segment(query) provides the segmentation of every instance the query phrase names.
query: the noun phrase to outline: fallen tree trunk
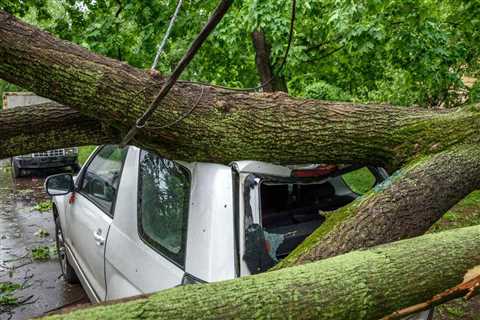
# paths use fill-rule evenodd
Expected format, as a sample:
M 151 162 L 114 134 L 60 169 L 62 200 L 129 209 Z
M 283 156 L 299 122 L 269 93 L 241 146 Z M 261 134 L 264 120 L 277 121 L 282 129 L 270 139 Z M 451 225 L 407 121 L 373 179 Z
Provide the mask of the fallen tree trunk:
M 49 149 L 87 145 L 94 145 L 117 142 L 120 138 L 118 132 L 114 129 L 92 118 L 85 117 L 78 112 L 69 108 L 53 103 L 29 107 L 17 107 L 17 108 L 0 112 L 0 159 L 16 155 L 26 154 L 45 150 L 45 146 Z
M 397 172 L 388 180 L 361 198 L 347 206 L 328 214 L 327 219 L 320 227 L 285 259 L 276 265 L 276 269 L 318 260 L 359 249 L 421 235 L 427 231 L 447 211 L 471 192 L 480 188 L 480 145 L 465 145 L 430 156 L 420 158 Z
M 233 280 L 205 285 L 191 285 L 168 290 L 155 294 L 150 297 L 116 305 L 101 306 L 77 311 L 66 315 L 50 317 L 52 319 L 138 319 L 248 319 L 261 318 L 282 319 L 286 317 L 294 319 L 378 319 L 397 310 L 423 301 L 444 290 L 461 283 L 466 272 L 480 264 L 480 225 L 416 238 L 347 254 L 305 265 Z
M 153 149 L 165 157 L 193 161 L 229 162 L 233 160 L 248 159 L 294 163 L 307 162 L 358 163 L 382 165 L 394 169 L 419 156 L 437 153 L 456 145 L 477 143 L 479 138 L 480 113 L 475 106 L 442 112 L 374 105 L 361 105 L 296 99 L 280 93 L 272 94 L 244 93 L 184 82 L 176 86 L 148 124 L 138 135 L 135 144 L 144 148 Z M 82 121 L 70 122 L 62 120 L 51 126 L 50 133 L 62 128 L 67 130 L 53 139 L 47 134 L 32 134 L 38 137 L 29 143 L 17 133 L 28 134 L 27 128 L 44 127 L 51 117 L 45 109 L 30 108 L 31 123 L 22 122 L 24 129 L 12 124 L 17 113 L 23 117 L 21 110 L 0 116 L 10 120 L 2 122 L 3 156 L 26 153 L 41 147 L 49 148 L 75 144 L 116 142 L 126 132 L 145 109 L 163 80 L 117 61 L 93 54 L 78 46 L 61 40 L 19 21 L 6 13 L 0 12 L 0 77 L 33 90 L 37 93 L 70 106 L 79 113 L 63 110 L 67 116 L 83 116 Z M 377 190 L 368 197 L 335 214 L 300 248 L 282 265 L 285 266 L 330 256 L 357 248 L 374 245 L 421 234 L 457 201 L 477 187 L 477 155 L 473 152 L 459 157 L 455 169 L 450 171 L 450 160 L 436 161 L 436 156 L 408 174 L 408 170 L 383 190 Z M 189 117 L 171 127 L 164 127 L 192 108 L 198 100 L 198 106 Z M 470 165 L 462 169 L 461 161 L 470 161 Z M 59 109 L 48 110 L 58 117 Z M 13 148 L 10 143 L 22 141 Z M 453 192 L 448 198 L 443 195 L 447 192 Z M 436 163 L 438 168 L 432 169 L 431 163 Z M 82 122 L 92 123 L 82 127 Z
M 394 170 L 415 159 L 415 165 L 409 166 L 387 184 L 334 215 L 284 265 L 291 265 L 326 257 L 361 247 L 369 246 L 419 234 L 425 230 L 453 204 L 478 186 L 478 135 L 480 114 L 475 106 L 442 112 L 377 105 L 364 105 L 297 99 L 284 94 L 246 93 L 182 81 L 171 92 L 147 125 L 137 136 L 135 145 L 154 150 L 168 158 L 191 161 L 209 161 L 227 163 L 233 160 L 248 159 L 288 163 L 351 163 L 381 165 Z M 116 142 L 144 111 L 163 82 L 161 77 L 153 78 L 147 73 L 117 61 L 93 54 L 78 46 L 61 40 L 19 21 L 6 13 L 0 11 L 0 77 L 72 108 L 54 110 L 47 106 L 0 113 L 0 119 L 7 119 L 2 124 L 3 156 L 26 153 L 41 147 L 46 149 L 75 144 Z M 383 296 L 380 278 L 368 278 L 366 265 L 348 259 L 364 259 L 375 265 L 378 254 L 370 255 L 364 252 L 365 256 L 354 254 L 339 264 L 328 262 L 318 271 L 309 265 L 220 284 L 167 291 L 139 304 L 132 304 L 105 309 L 114 316 L 124 311 L 136 316 L 135 309 L 147 315 L 173 315 L 184 312 L 190 303 L 201 311 L 200 315 L 252 316 L 255 309 L 245 310 L 249 306 L 239 303 L 259 302 L 259 315 L 281 315 L 268 306 L 281 301 L 280 311 L 309 316 L 307 305 L 321 306 L 333 304 L 324 310 L 340 317 L 349 300 L 341 306 L 322 296 L 333 288 L 344 295 L 356 289 L 361 294 L 351 301 L 352 309 L 346 309 L 366 317 L 374 315 Z M 387 269 L 378 268 L 379 275 L 384 275 L 389 286 L 397 288 L 393 281 L 399 281 L 398 293 L 413 292 L 408 301 L 388 291 L 388 296 L 394 297 L 385 312 L 419 301 L 428 295 L 455 284 L 467 265 L 473 263 L 473 258 L 461 250 L 437 263 L 452 265 L 448 278 L 436 287 L 433 268 L 427 275 L 428 283 L 408 286 L 405 279 L 387 276 Z M 32 114 L 31 126 L 45 124 L 43 132 L 32 132 L 38 139 L 30 144 L 18 133 L 28 134 L 25 110 Z M 392 270 L 408 271 L 410 277 L 415 277 L 407 262 L 406 268 L 391 264 Z M 50 122 L 50 112 L 64 118 L 55 124 Z M 454 250 L 463 248 L 464 238 L 453 237 L 460 247 L 451 246 Z M 343 271 L 355 281 L 345 288 L 344 276 Z M 168 125 L 189 111 L 191 115 L 174 125 Z M 258 292 L 262 285 L 269 291 L 264 300 Z M 64 137 L 54 133 L 59 127 L 68 130 Z M 319 277 L 326 272 L 333 275 L 325 282 Z M 317 281 L 320 291 L 307 292 Z M 156 297 L 166 298 L 167 311 Z M 355 272 L 347 268 L 349 262 L 355 264 Z M 344 287 L 331 286 L 330 281 L 336 281 Z M 463 259 L 457 265 L 453 266 L 453 258 Z M 411 240 L 418 250 L 423 249 L 422 245 Z M 70 117 L 79 117 L 68 125 Z M 17 148 L 9 145 L 16 142 L 20 143 Z M 438 267 L 431 259 L 428 265 Z M 209 293 L 218 300 L 210 301 Z M 353 273 L 362 271 L 358 279 Z M 16 117 L 23 120 L 14 125 Z M 328 268 L 340 267 L 336 272 Z M 377 262 L 388 263 L 387 258 Z
M 171 159 L 228 163 L 235 160 L 250 159 L 272 162 L 295 163 L 356 163 L 382 165 L 394 170 L 419 155 L 438 152 L 456 144 L 477 142 L 480 137 L 472 132 L 478 132 L 480 115 L 475 108 L 439 113 L 426 110 L 399 108 L 388 106 L 336 103 L 294 98 L 282 93 L 248 93 L 183 82 L 174 87 L 147 125 L 138 135 L 134 143 L 146 146 Z M 0 77 L 74 109 L 126 133 L 145 110 L 162 83 L 163 78 L 153 78 L 147 73 L 120 62 L 94 54 L 76 45 L 58 39 L 20 21 L 4 12 L 0 12 Z M 198 105 L 191 115 L 176 125 L 164 128 L 190 110 L 200 97 Z

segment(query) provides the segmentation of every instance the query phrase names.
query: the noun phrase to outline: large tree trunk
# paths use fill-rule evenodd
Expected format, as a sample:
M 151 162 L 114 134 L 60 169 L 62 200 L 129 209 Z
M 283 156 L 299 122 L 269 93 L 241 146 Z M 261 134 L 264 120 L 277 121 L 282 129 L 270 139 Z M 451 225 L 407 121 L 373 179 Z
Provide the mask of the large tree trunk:
M 227 163 L 234 160 L 247 159 L 292 163 L 309 162 L 357 163 L 383 165 L 395 169 L 421 155 L 433 154 L 461 143 L 477 143 L 480 114 L 474 107 L 437 113 L 427 110 L 399 108 L 388 106 L 347 104 L 295 99 L 283 94 L 243 93 L 189 83 L 179 83 L 134 142 L 139 146 L 152 149 L 169 158 L 193 161 L 210 161 Z M 0 14 L 0 77 L 30 89 L 41 95 L 63 103 L 96 120 L 83 119 L 98 125 L 84 128 L 87 132 L 93 128 L 100 133 L 97 141 L 85 138 L 85 133 L 67 136 L 69 144 L 100 143 L 110 138 L 117 142 L 121 133 L 125 133 L 146 108 L 162 81 L 120 62 L 91 53 L 73 44 L 62 41 L 19 21 L 5 13 Z M 455 172 L 462 172 L 457 179 L 449 179 L 449 161 L 429 161 L 383 190 L 379 190 L 335 214 L 293 255 L 295 263 L 333 255 L 354 249 L 421 234 L 452 205 L 477 186 L 476 154 L 472 153 L 459 159 Z M 18 138 L 20 127 L 8 128 L 13 115 L 22 110 L 0 115 L 11 119 L 4 123 L 3 140 L 11 142 Z M 42 109 L 31 109 L 32 118 L 26 126 L 43 128 L 51 116 L 41 114 Z M 2 156 L 25 153 L 35 149 L 35 139 L 29 144 L 22 144 L 15 148 L 3 147 Z M 198 108 L 187 118 L 174 126 L 163 128 L 165 124 L 175 120 L 194 105 L 200 96 Z M 58 147 L 65 141 L 61 139 L 56 144 L 44 143 L 46 138 L 38 142 L 45 148 Z M 462 168 L 461 161 L 470 159 L 473 166 Z M 434 183 L 423 179 L 436 174 Z M 460 183 L 465 175 L 471 178 L 468 183 Z M 82 123 L 78 122 L 71 128 L 74 133 Z M 432 162 L 437 162 L 438 169 L 430 170 Z M 446 190 L 452 190 L 452 194 L 444 198 Z M 61 121 L 66 128 L 73 122 Z M 435 187 L 434 193 L 423 192 Z M 424 188 L 415 188 L 423 183 Z
M 275 75 L 271 64 L 270 51 L 270 46 L 267 40 L 263 31 L 253 31 L 252 34 L 252 39 L 256 54 L 255 59 L 258 74 L 259 74 L 264 93 L 265 92 L 270 92 L 281 91 L 286 92 L 288 91 L 285 79 L 282 75 Z
M 295 99 L 282 93 L 246 93 L 183 82 L 178 84 L 167 97 L 134 143 L 146 145 L 168 158 L 192 161 L 206 161 L 226 163 L 241 159 L 252 159 L 272 162 L 295 163 L 357 163 L 383 165 L 395 169 L 416 156 L 440 151 L 461 142 L 477 142 L 479 125 L 480 114 L 474 108 L 438 113 L 426 110 L 404 109 L 387 106 L 334 103 L 312 100 Z M 77 110 L 81 113 L 106 123 L 122 132 L 127 131 L 144 111 L 162 83 L 162 78 L 154 79 L 147 73 L 117 61 L 93 54 L 78 46 L 61 40 L 17 20 L 2 11 L 0 20 L 0 77 Z M 190 110 L 200 96 L 200 103 L 191 115 L 176 125 L 166 128 L 161 128 Z
M 292 253 L 274 268 L 277 269 L 334 256 L 354 250 L 373 246 L 423 234 L 447 211 L 471 192 L 480 188 L 480 145 L 470 145 L 459 147 L 417 160 L 400 170 L 392 177 L 366 195 L 349 205 L 329 214 L 326 221 Z
M 480 227 L 476 226 L 457 230 L 424 236 L 374 248 L 369 250 L 354 252 L 317 262 L 273 272 L 205 285 L 191 285 L 163 291 L 145 299 L 140 299 L 118 305 L 108 305 L 81 310 L 57 317 L 67 319 L 260 319 L 321 319 L 325 320 L 352 319 L 358 320 L 367 319 L 375 320 L 394 311 L 428 299 L 435 294 L 461 283 L 466 272 L 480 264 Z
M 140 131 L 133 143 L 141 147 L 152 149 L 169 159 L 226 163 L 243 158 L 281 163 L 358 163 L 384 166 L 394 171 L 407 163 L 412 163 L 381 187 L 345 208 L 331 215 L 325 224 L 300 248 L 282 266 L 298 264 L 369 246 L 421 234 L 452 205 L 479 185 L 478 149 L 480 114 L 477 107 L 438 112 L 429 110 L 398 108 L 386 105 L 361 105 L 289 98 L 285 93 L 264 94 L 233 91 L 184 81 L 175 86 L 144 129 Z M 0 77 L 70 107 L 42 106 L 0 113 L 2 141 L 0 156 L 21 154 L 42 148 L 48 149 L 73 144 L 116 142 L 145 110 L 164 80 L 161 77 L 153 78 L 147 73 L 120 62 L 91 53 L 81 47 L 59 40 L 0 11 Z M 215 289 L 177 289 L 157 296 L 172 304 L 169 309 L 150 310 L 154 316 L 155 312 L 180 312 L 174 309 L 190 302 L 174 301 L 180 291 L 194 301 L 193 306 L 219 307 L 211 311 L 214 315 L 240 310 L 242 315 L 253 315 L 235 303 L 258 298 L 256 292 L 243 287 L 257 283 L 271 288 L 259 310 L 276 312 L 267 305 L 279 297 L 273 294 L 292 289 L 288 284 L 303 284 L 305 274 L 310 280 L 298 288 L 310 288 L 318 280 L 320 285 L 333 285 L 332 280 L 359 279 L 346 268 L 347 275 L 340 276 L 340 272 L 325 283 L 317 277 L 327 270 L 315 273 L 315 267 L 308 266 L 211 286 Z M 459 243 L 458 253 L 443 257 L 450 268 L 450 258 L 464 259 L 446 273 L 452 276 L 440 283 L 443 288 L 457 282 L 467 267 L 463 263 L 474 265 L 470 256 L 461 250 L 465 239 L 452 238 Z M 400 303 L 392 303 L 389 310 L 427 296 L 427 291 L 441 289 L 428 281 L 428 285 L 418 284 L 409 288 L 399 277 L 386 277 L 386 281 L 398 281 L 404 284 L 398 287 L 416 291 L 407 302 L 389 291 L 388 294 Z M 317 306 L 332 302 L 301 289 L 302 301 L 293 304 L 293 297 L 286 292 L 287 303 L 284 307 L 293 312 L 306 312 L 304 301 Z M 216 296 L 223 307 L 206 297 L 201 301 L 195 290 L 200 290 L 202 296 L 220 288 L 232 289 Z M 373 315 L 379 310 L 369 311 L 369 304 L 360 308 L 365 299 L 351 303 L 360 314 Z M 174 125 L 165 126 L 197 106 L 187 118 Z M 413 270 L 392 266 L 393 269 L 408 272 L 409 277 L 413 277 Z M 368 292 L 375 306 L 378 292 Z M 65 128 L 64 137 L 54 132 L 56 129 Z M 476 239 L 472 232 L 458 232 Z M 156 298 L 152 298 L 152 307 L 158 307 Z M 36 138 L 27 144 L 25 136 Z M 324 264 L 330 266 L 344 266 L 329 262 Z M 417 285 L 425 291 L 418 295 Z M 31 119 L 26 119 L 26 112 L 31 113 Z M 29 133 L 30 128 L 43 128 Z M 273 283 L 279 276 L 278 286 Z M 20 143 L 16 148 L 9 144 Z M 358 265 L 360 272 L 365 265 Z
M 71 109 L 57 104 L 50 103 L 33 107 L 20 107 L 13 109 L 0 112 L 0 159 L 15 155 L 26 154 L 39 151 L 43 151 L 45 147 L 51 149 L 75 146 L 104 144 L 116 142 L 120 140 L 120 136 L 116 130 L 92 118 L 86 117 Z
M 394 169 L 417 157 L 437 153 L 457 145 L 478 143 L 480 113 L 473 107 L 442 112 L 374 105 L 361 105 L 296 99 L 280 93 L 274 94 L 245 93 L 184 82 L 175 87 L 147 125 L 138 135 L 134 143 L 145 148 L 153 149 L 165 157 L 182 160 L 224 162 L 245 159 L 292 163 L 356 163 L 381 165 Z M 61 40 L 19 21 L 2 11 L 0 18 L 0 77 L 71 107 L 87 117 L 95 118 L 102 136 L 116 141 L 121 134 L 126 132 L 145 109 L 162 82 L 146 73 L 117 61 L 93 54 L 78 46 Z M 333 255 L 361 247 L 369 246 L 421 234 L 453 204 L 477 187 L 478 170 L 475 151 L 466 154 L 456 152 L 438 155 L 416 168 L 406 170 L 404 177 L 382 190 L 378 190 L 335 214 L 293 255 L 295 263 Z M 200 103 L 190 116 L 174 126 L 163 127 L 189 110 L 200 97 Z M 34 148 L 32 143 L 24 149 L 5 147 L 2 155 L 27 152 Z M 46 121 L 39 111 L 32 110 L 31 128 Z M 2 139 L 17 139 L 19 127 L 4 132 Z M 92 141 L 79 134 L 78 139 L 71 137 L 70 144 L 83 144 Z M 454 171 L 450 169 L 450 158 L 459 157 Z M 462 160 L 471 164 L 462 168 Z M 432 163 L 436 163 L 437 168 L 431 169 Z M 45 149 L 54 145 L 44 144 Z

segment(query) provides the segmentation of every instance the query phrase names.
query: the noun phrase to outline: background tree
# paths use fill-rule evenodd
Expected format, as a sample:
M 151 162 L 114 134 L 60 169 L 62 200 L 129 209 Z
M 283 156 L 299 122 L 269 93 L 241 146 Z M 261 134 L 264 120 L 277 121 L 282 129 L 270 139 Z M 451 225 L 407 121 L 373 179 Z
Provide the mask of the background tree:
M 381 1 L 367 0 L 351 2 L 308 0 L 297 6 L 294 38 L 286 69 L 278 70 L 283 61 L 290 28 L 290 3 L 283 0 L 261 1 L 249 0 L 236 3 L 227 19 L 223 21 L 184 74 L 182 78 L 237 87 L 255 87 L 261 82 L 256 70 L 254 49 L 251 37 L 252 32 L 261 30 L 270 48 L 270 64 L 274 75 L 285 79 L 290 94 L 321 99 L 392 103 L 397 105 L 450 106 L 476 100 L 479 92 L 478 85 L 468 89 L 461 80 L 464 75 L 477 76 L 480 51 L 478 47 L 479 1 L 454 0 L 438 2 L 429 0 L 415 1 Z M 146 7 L 142 2 L 114 0 L 83 1 L 38 0 L 20 2 L 14 5 L 8 2 L 0 7 L 65 39 L 107 56 L 121 60 L 140 68 L 150 68 L 156 50 L 176 5 L 175 1 L 153 0 Z M 168 74 L 203 24 L 216 1 L 189 1 L 184 3 L 158 68 L 161 74 Z

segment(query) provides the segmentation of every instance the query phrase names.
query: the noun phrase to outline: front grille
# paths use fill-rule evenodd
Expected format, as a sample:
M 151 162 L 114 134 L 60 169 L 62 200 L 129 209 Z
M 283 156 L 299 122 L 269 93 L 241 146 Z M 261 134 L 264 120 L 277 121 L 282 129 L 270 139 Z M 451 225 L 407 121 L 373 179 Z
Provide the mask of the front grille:
M 64 156 L 65 154 L 65 149 L 57 149 L 55 150 L 49 150 L 49 151 L 33 153 L 33 157 L 51 157 Z

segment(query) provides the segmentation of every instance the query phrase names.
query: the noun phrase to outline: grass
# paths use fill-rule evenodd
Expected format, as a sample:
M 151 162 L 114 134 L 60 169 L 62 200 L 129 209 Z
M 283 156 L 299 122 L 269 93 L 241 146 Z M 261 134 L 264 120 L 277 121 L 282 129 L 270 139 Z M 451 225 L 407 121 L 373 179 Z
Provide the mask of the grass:
M 428 232 L 431 233 L 440 232 L 448 230 L 476 225 L 480 225 L 480 189 L 471 193 L 447 212 L 443 216 L 440 220 L 432 226 Z M 480 320 L 480 295 L 468 301 L 461 299 L 457 299 L 436 307 L 434 314 L 434 320 Z M 370 190 L 374 183 L 374 178 L 366 167 L 343 175 L 344 180 L 354 192 L 362 194 Z
M 375 178 L 369 170 L 365 167 L 353 171 L 342 175 L 342 177 L 347 185 L 355 192 L 359 194 L 363 194 L 369 191 L 373 186 L 375 182 Z
M 13 295 L 17 289 L 21 288 L 21 285 L 19 284 L 14 283 L 10 282 L 1 282 L 0 285 L 0 306 L 10 306 L 18 304 L 18 298 L 14 296 Z
M 50 247 L 46 246 L 38 246 L 40 247 L 33 248 L 31 251 L 32 255 L 32 259 L 35 261 L 45 261 L 56 256 L 56 249 L 54 246 Z
M 447 212 L 439 221 L 432 226 L 429 232 L 439 232 L 448 230 L 476 225 L 480 225 L 480 189 L 471 193 Z M 462 299 L 458 299 L 451 301 L 436 308 L 434 320 L 461 320 L 480 320 L 480 296 L 477 296 L 467 302 Z
M 48 200 L 47 201 L 43 201 L 39 203 L 35 206 L 34 205 L 33 210 L 35 210 L 44 213 L 42 212 L 47 212 L 52 210 L 53 206 L 53 205 L 52 201 Z
M 96 146 L 81 146 L 83 147 L 79 147 L 78 156 L 78 160 L 80 165 L 83 165 L 87 160 L 91 153 L 95 150 Z
M 439 221 L 432 226 L 429 232 L 439 232 L 458 228 L 471 226 L 480 224 L 480 189 L 471 193 L 446 213 L 444 215 Z M 374 183 L 375 179 L 366 167 L 350 172 L 342 176 L 345 181 L 353 191 L 362 194 L 370 190 Z
M 50 234 L 49 232 L 44 229 L 41 228 L 37 230 L 38 231 L 33 234 L 36 236 L 42 238 L 48 237 Z
M 458 228 L 471 226 L 480 224 L 480 189 L 471 193 L 465 198 L 447 212 L 437 223 L 433 225 L 429 232 L 439 232 L 453 229 Z

